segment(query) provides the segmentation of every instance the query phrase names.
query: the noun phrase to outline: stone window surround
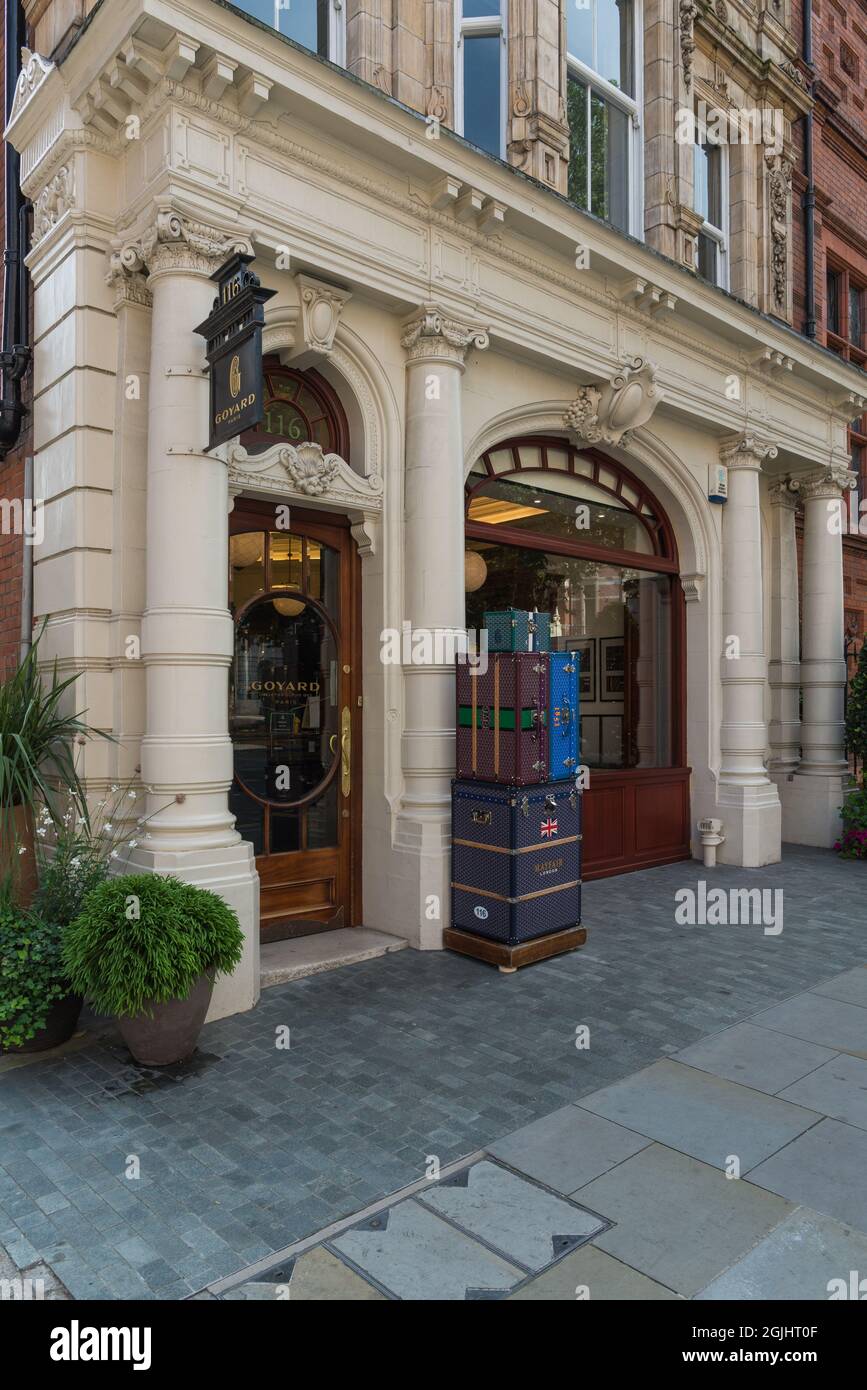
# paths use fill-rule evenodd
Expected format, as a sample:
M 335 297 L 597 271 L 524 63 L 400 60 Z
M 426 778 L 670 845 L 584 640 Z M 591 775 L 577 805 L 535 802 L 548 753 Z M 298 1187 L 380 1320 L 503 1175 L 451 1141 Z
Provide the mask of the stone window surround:
M 464 39 L 475 36 L 501 37 L 500 68 L 500 158 L 505 159 L 507 146 L 508 109 L 507 98 L 508 88 L 509 8 L 508 0 L 489 0 L 490 17 L 478 18 L 463 18 L 463 0 L 453 0 L 453 13 L 455 42 L 454 73 L 454 125 L 456 133 L 464 136 Z M 499 26 L 494 22 L 499 10 Z

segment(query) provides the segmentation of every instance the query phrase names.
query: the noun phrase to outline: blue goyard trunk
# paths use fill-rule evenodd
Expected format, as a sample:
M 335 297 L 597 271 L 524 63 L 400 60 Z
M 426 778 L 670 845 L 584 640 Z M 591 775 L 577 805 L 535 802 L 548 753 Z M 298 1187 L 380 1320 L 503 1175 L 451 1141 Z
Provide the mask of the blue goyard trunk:
M 579 925 L 581 918 L 581 844 L 582 798 L 572 785 L 559 781 L 529 788 L 488 785 L 457 779 L 453 784 L 452 815 L 453 841 L 452 886 L 452 927 L 512 946 Z
M 507 610 L 503 611 L 485 611 L 484 624 L 487 631 L 489 651 L 510 652 L 547 652 L 550 648 L 550 632 L 551 618 L 549 614 L 536 611 Z
M 580 736 L 579 672 L 580 654 L 574 652 L 550 653 L 546 659 L 549 664 L 549 699 L 548 722 L 550 741 L 549 776 L 551 780 L 572 779 L 576 778 L 579 762 Z

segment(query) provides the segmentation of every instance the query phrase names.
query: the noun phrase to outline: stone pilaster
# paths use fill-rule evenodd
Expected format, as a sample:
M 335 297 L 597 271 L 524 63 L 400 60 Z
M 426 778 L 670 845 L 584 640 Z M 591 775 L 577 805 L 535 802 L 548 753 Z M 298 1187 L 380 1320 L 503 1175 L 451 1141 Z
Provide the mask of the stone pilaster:
M 769 727 L 770 758 L 769 769 L 779 788 L 783 779 L 796 770 L 800 757 L 800 675 L 798 569 L 795 518 L 800 492 L 800 482 L 787 477 L 771 485 L 769 493 L 771 516 L 769 683 L 771 691 L 771 715 Z
M 843 465 L 832 465 L 800 479 L 804 504 L 804 518 L 801 671 L 802 699 L 801 762 L 785 798 L 786 835 L 793 843 L 832 846 L 840 830 L 839 811 L 848 770 L 844 747 L 844 697 L 845 681 L 842 537 L 845 525 L 845 493 L 855 485 L 855 476 Z
M 565 54 L 564 17 L 558 0 L 509 0 L 508 158 L 511 163 L 562 194 L 566 194 L 568 185 L 569 134 L 565 103 Z
M 677 254 L 677 146 L 673 138 L 678 77 L 674 62 L 675 46 L 675 0 L 646 0 L 644 15 L 644 130 L 645 237 L 650 246 L 673 259 Z
M 228 674 L 233 652 L 233 625 L 228 609 L 228 471 L 223 458 L 207 453 L 209 395 L 202 338 L 193 331 L 210 313 L 216 291 L 209 276 L 235 249 L 247 249 L 248 242 L 161 208 L 139 242 L 119 251 L 116 263 L 132 272 L 145 271 L 152 303 L 148 421 L 145 609 L 142 625 L 141 653 L 146 675 L 146 727 L 141 747 L 142 780 L 148 788 L 148 836 L 135 854 L 142 867 L 188 879 L 219 892 L 238 912 L 248 942 L 244 959 L 231 979 L 218 980 L 211 1017 L 252 1007 L 258 995 L 258 881 L 251 846 L 241 841 L 227 803 L 233 775 L 233 750 L 228 728 Z
M 760 477 L 764 459 L 776 457 L 776 448 L 747 433 L 724 443 L 719 456 L 729 471 L 729 494 L 723 517 L 723 616 L 721 668 L 722 700 L 721 756 L 717 800 L 727 839 L 721 856 L 725 862 L 754 867 L 779 861 L 781 846 L 781 817 L 779 797 L 765 766 L 768 744 L 765 704 L 767 662 L 764 644 Z
M 405 470 L 404 619 L 414 631 L 430 634 L 431 650 L 440 661 L 404 664 L 405 716 L 402 743 L 403 793 L 397 817 L 395 846 L 408 854 L 407 874 L 418 902 L 418 947 L 438 948 L 449 901 L 448 856 L 450 825 L 450 782 L 454 769 L 454 662 L 443 659 L 456 633 L 465 629 L 464 538 L 464 459 L 462 425 L 461 384 L 468 352 L 484 350 L 489 335 L 482 326 L 458 322 L 434 305 L 427 303 L 405 328 L 401 341 L 407 353 L 407 410 Z

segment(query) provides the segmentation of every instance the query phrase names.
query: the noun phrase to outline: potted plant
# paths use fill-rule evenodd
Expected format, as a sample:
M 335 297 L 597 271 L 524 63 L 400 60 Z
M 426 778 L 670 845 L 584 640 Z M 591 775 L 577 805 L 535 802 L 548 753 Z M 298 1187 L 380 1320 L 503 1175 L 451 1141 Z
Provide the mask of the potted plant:
M 88 997 L 96 1011 L 114 1016 L 122 1036 L 134 1058 L 143 1065 L 162 1066 L 186 1060 L 194 1050 L 209 1006 L 215 975 L 232 972 L 242 957 L 243 936 L 235 912 L 216 894 L 174 878 L 150 874 L 130 874 L 107 879 L 86 894 L 81 911 L 64 934 L 63 959 L 74 988 Z
M 17 900 L 27 906 L 36 890 L 37 872 L 34 851 L 34 818 L 37 805 L 47 808 L 53 820 L 56 816 L 57 784 L 83 803 L 73 752 L 74 740 L 87 738 L 93 733 L 77 714 L 60 712 L 61 700 L 79 675 L 59 679 L 56 660 L 49 681 L 43 683 L 38 664 L 39 633 L 18 668 L 0 684 L 0 875 L 11 875 Z
M 834 849 L 842 858 L 867 860 L 867 787 L 849 792 L 841 809 L 843 824 L 843 831 L 840 839 L 836 842 Z
M 3 1053 L 43 1051 L 66 1041 L 74 1031 L 83 1001 L 72 993 L 62 958 L 62 932 L 36 912 L 21 908 L 15 901 L 12 878 L 8 875 L 0 888 L 0 1049 Z

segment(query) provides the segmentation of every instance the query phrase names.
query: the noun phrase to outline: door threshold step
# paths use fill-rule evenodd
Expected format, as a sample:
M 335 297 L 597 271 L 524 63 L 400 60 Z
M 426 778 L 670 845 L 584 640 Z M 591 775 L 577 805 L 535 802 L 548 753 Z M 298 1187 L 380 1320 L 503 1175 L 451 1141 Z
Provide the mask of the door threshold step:
M 371 929 L 360 928 L 344 928 L 311 936 L 264 944 L 261 948 L 260 967 L 260 985 L 263 990 L 274 985 L 364 961 L 407 948 L 408 944 L 404 939 Z

